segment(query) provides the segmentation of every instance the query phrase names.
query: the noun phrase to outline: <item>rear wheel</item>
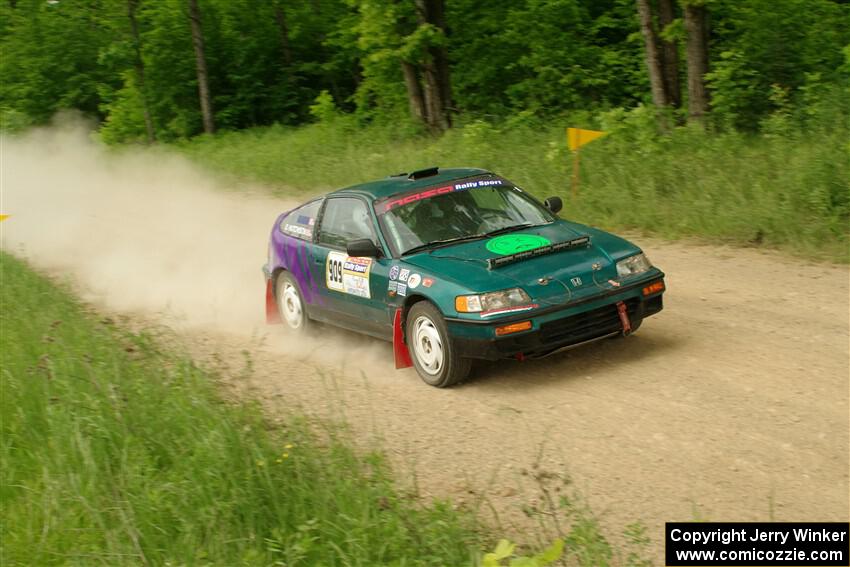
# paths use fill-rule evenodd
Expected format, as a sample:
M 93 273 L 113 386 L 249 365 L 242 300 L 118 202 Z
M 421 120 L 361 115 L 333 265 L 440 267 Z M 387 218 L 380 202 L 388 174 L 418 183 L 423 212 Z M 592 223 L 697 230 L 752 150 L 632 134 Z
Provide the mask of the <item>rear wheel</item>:
M 415 368 L 420 376 L 427 384 L 441 388 L 450 386 L 465 379 L 468 375 L 471 365 L 470 359 L 460 357 L 456 351 L 447 331 L 447 327 L 441 313 L 434 305 L 426 301 L 421 301 L 413 306 L 407 315 L 406 332 L 407 342 Z
M 277 277 L 275 298 L 281 319 L 290 330 L 298 333 L 302 333 L 306 332 L 310 325 L 310 321 L 307 316 L 304 304 L 298 284 L 288 272 L 283 272 Z

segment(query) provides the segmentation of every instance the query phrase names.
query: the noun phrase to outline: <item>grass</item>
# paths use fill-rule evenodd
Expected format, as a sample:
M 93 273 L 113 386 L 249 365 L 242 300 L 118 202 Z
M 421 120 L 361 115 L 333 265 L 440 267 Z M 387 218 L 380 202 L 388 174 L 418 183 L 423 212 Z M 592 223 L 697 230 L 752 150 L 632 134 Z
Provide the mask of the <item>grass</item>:
M 148 332 L 133 333 L 85 308 L 65 288 L 34 273 L 24 262 L 0 251 L 0 565 L 182 565 L 390 566 L 456 566 L 477 564 L 499 539 L 477 523 L 473 510 L 458 510 L 445 500 L 425 505 L 397 491 L 380 452 L 357 453 L 338 429 L 290 415 L 273 424 L 263 418 L 260 407 L 251 401 L 229 402 L 222 399 L 215 375 L 195 365 L 187 356 L 160 347 L 171 340 Z M 530 473 L 539 488 L 538 502 L 524 510 L 537 527 L 534 546 L 518 546 L 514 559 L 535 548 L 544 550 L 533 565 L 549 565 L 559 554 L 552 551 L 564 542 L 567 546 L 558 565 L 647 567 L 648 538 L 640 524 L 627 527 L 619 547 L 612 546 L 566 475 L 541 470 L 536 463 Z
M 2 373 L 0 464 L 0 563 L 6 565 L 285 565 L 289 566 L 466 565 L 473 563 L 480 540 L 471 518 L 442 502 L 422 507 L 397 494 L 380 454 L 358 455 L 338 436 L 310 434 L 310 428 L 294 416 L 275 427 L 264 421 L 256 404 L 222 402 L 214 378 L 181 354 L 160 350 L 160 340 L 148 333 L 132 334 L 86 310 L 64 289 L 40 277 L 15 258 L 3 253 L 0 257 L 0 294 Z
M 572 157 L 566 148 L 564 124 L 555 125 L 470 123 L 436 139 L 417 135 L 404 126 L 357 127 L 349 117 L 295 129 L 269 127 L 196 138 L 177 147 L 181 152 L 206 166 L 240 180 L 249 179 L 268 184 L 277 194 L 308 194 L 338 188 L 400 172 L 428 166 L 477 166 L 497 171 L 541 198 L 556 194 L 566 199 L 563 216 L 611 230 L 637 230 L 669 238 L 696 237 L 744 246 L 777 248 L 807 257 L 844 262 L 850 261 L 850 130 L 840 122 L 827 132 L 799 132 L 789 124 L 775 124 L 770 134 L 707 133 L 698 128 L 677 128 L 663 137 L 657 134 L 651 118 L 639 109 L 630 113 L 612 112 L 602 116 L 600 125 L 609 135 L 581 149 L 581 175 L 577 198 L 571 198 Z

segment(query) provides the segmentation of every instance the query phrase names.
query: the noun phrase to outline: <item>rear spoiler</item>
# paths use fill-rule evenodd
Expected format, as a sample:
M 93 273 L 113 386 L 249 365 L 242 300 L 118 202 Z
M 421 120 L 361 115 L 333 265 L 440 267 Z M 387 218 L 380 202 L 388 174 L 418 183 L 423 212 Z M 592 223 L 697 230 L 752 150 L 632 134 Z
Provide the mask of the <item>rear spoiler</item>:
M 590 236 L 582 236 L 571 240 L 557 243 L 501 257 L 491 258 L 487 260 L 489 269 L 497 268 L 532 258 L 562 251 L 584 246 L 590 246 Z

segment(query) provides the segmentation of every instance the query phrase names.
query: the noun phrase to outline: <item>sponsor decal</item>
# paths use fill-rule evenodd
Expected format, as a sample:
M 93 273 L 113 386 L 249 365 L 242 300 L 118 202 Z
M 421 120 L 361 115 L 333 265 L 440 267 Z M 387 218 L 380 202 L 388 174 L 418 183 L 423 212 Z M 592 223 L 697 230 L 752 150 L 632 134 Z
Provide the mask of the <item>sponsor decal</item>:
M 398 279 L 402 282 L 407 281 L 410 271 L 409 269 L 402 269 L 400 272 Z
M 425 277 L 427 278 L 423 278 L 422 283 L 423 286 L 429 288 L 432 286 L 435 280 L 431 278 Z
M 376 202 L 376 210 L 381 213 L 386 212 L 396 207 L 401 206 L 417 201 L 448 193 L 482 187 L 508 185 L 504 179 L 487 177 L 489 178 L 483 178 L 473 179 L 465 182 L 428 189 L 399 197 L 391 198 L 383 202 Z
M 468 189 L 473 188 L 489 186 L 502 185 L 502 180 L 484 179 L 482 180 L 472 181 L 464 183 L 454 185 L 453 189 L 456 191 Z
M 393 265 L 395 266 L 392 266 L 389 272 L 389 279 L 394 280 L 398 277 L 400 269 L 398 265 Z
M 294 236 L 299 237 L 306 239 L 312 239 L 312 229 L 294 224 L 288 224 L 288 223 L 284 225 L 284 232 Z
M 388 294 L 391 296 L 395 296 L 397 292 L 398 281 L 390 281 L 388 285 Z
M 419 285 L 421 281 L 421 276 L 417 273 L 415 273 L 410 275 L 407 282 L 407 286 L 411 289 L 415 289 Z
M 399 282 L 397 288 L 397 294 L 400 296 L 406 296 L 407 286 L 408 285 Z
M 299 215 L 297 219 L 297 223 L 301 225 L 305 225 L 312 226 L 312 220 L 309 216 L 303 215 Z
M 570 281 L 574 287 L 578 287 L 582 285 L 582 279 L 579 277 L 572 277 Z
M 362 274 L 366 272 L 370 269 L 371 261 L 363 261 L 367 259 L 362 258 L 352 257 L 348 257 L 344 263 L 343 267 L 344 271 L 354 272 Z
M 328 255 L 326 263 L 326 284 L 328 289 L 365 298 L 370 298 L 369 276 L 372 262 L 371 258 L 350 257 L 341 252 L 331 251 Z
M 482 312 L 480 314 L 481 317 L 488 317 L 513 313 L 527 311 L 539 307 L 539 304 L 528 304 L 528 305 L 509 307 L 503 308 Z
M 550 245 L 551 241 L 538 235 L 517 233 L 499 236 L 488 241 L 485 247 L 491 252 L 502 255 L 509 255 Z

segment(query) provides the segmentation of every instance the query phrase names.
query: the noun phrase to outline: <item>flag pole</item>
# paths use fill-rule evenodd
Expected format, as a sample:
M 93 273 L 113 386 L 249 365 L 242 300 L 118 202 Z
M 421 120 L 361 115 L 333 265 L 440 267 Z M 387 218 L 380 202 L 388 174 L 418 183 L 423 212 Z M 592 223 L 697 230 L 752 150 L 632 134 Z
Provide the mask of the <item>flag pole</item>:
M 577 198 L 580 176 L 580 156 L 579 152 L 582 145 L 590 142 L 607 133 L 603 131 L 598 131 L 575 128 L 567 128 L 568 147 L 573 153 L 573 170 L 571 191 L 573 200 Z
M 573 163 L 572 190 L 572 196 L 574 200 L 577 196 L 578 189 L 579 183 L 579 169 L 580 167 L 579 150 L 577 147 L 573 152 L 574 156 Z

